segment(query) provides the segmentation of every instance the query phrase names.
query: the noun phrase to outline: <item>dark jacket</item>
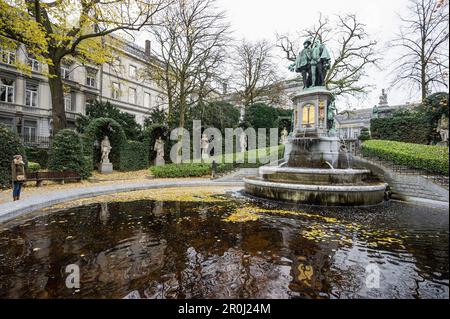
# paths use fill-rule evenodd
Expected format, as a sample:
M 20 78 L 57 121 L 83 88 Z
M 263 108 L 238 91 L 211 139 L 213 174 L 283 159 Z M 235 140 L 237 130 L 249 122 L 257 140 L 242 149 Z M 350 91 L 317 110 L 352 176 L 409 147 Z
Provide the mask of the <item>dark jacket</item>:
M 20 163 L 15 160 L 14 159 L 11 165 L 12 171 L 12 181 L 15 182 L 17 181 L 17 176 L 20 175 L 25 175 L 25 167 L 23 163 Z

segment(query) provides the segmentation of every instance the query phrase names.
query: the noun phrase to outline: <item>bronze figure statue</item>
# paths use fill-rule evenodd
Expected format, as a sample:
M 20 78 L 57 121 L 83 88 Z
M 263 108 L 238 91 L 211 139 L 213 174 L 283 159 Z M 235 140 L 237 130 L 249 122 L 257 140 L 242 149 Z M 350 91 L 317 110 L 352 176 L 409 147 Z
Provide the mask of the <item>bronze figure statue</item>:
M 304 43 L 304 47 L 297 56 L 295 63 L 289 66 L 289 70 L 295 72 L 302 74 L 304 89 L 317 86 L 324 86 L 326 85 L 325 81 L 327 73 L 330 67 L 330 55 L 325 45 L 321 43 L 321 41 L 317 39 L 313 44 L 311 39 L 307 39 Z

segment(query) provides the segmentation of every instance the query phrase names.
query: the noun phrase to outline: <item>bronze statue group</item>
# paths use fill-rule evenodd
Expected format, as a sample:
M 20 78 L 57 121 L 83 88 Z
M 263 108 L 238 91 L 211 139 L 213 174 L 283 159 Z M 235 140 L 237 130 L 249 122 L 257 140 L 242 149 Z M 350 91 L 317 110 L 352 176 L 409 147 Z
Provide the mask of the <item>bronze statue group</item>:
M 289 69 L 294 72 L 301 73 L 303 80 L 304 88 L 319 86 L 325 86 L 326 75 L 330 67 L 330 61 L 331 59 L 328 51 L 324 44 L 322 44 L 320 40 L 317 39 L 313 41 L 311 39 L 307 39 L 304 43 L 304 47 L 297 56 L 295 63 L 289 66 Z

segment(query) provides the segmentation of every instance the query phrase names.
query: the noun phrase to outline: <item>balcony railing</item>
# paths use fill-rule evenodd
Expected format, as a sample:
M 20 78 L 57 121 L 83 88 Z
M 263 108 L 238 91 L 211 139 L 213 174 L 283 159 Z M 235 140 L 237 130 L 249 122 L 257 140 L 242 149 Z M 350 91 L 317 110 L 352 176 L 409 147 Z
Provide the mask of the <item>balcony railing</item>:
M 24 146 L 29 147 L 45 148 L 49 148 L 51 143 L 51 137 L 38 136 L 30 135 L 19 135 L 20 138 Z

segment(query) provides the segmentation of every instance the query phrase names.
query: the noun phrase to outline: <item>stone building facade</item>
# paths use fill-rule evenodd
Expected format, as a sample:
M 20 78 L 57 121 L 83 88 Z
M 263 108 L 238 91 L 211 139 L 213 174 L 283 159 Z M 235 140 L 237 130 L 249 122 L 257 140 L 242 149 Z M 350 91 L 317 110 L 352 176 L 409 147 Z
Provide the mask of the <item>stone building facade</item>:
M 143 76 L 143 71 L 148 66 L 150 54 L 150 42 L 146 40 L 146 47 L 142 48 L 130 42 L 122 41 L 123 45 L 116 48 L 117 56 L 114 62 L 101 65 L 83 65 L 72 60 L 67 60 L 61 67 L 62 76 L 65 89 L 64 99 L 67 119 L 69 127 L 75 127 L 75 120 L 79 114 L 85 114 L 86 106 L 96 100 L 107 102 L 117 105 L 120 109 L 135 116 L 137 122 L 142 124 L 151 109 L 165 107 L 165 95 L 154 82 Z M 15 52 L 0 51 L 0 122 L 19 134 L 26 145 L 31 146 L 44 147 L 48 146 L 49 138 L 52 134 L 51 98 L 48 80 L 45 74 L 47 66 L 27 56 L 25 48 L 22 46 Z M 17 63 L 28 63 L 32 70 L 31 75 L 26 75 L 16 67 Z
M 418 105 L 414 104 L 394 105 L 388 105 L 387 95 L 383 89 L 380 99 L 379 105 L 372 108 L 368 108 L 349 110 L 345 112 L 341 112 L 336 118 L 338 135 L 341 139 L 350 140 L 358 139 L 362 129 L 367 128 L 370 130 L 371 119 L 375 117 L 383 118 L 384 117 L 389 117 L 395 112 L 403 110 L 412 110 Z

